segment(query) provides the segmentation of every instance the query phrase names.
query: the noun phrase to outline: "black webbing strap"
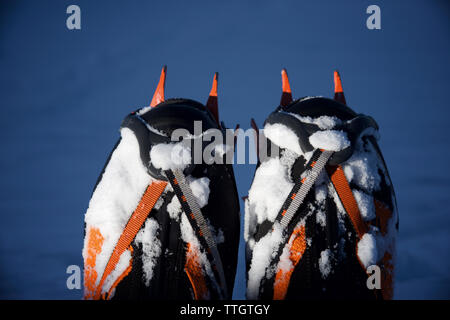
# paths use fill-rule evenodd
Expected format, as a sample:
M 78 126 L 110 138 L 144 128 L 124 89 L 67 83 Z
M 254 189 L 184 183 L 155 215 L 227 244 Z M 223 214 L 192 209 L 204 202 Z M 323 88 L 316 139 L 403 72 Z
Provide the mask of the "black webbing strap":
M 275 270 L 278 263 L 286 242 L 289 238 L 289 226 L 294 217 L 297 213 L 304 200 L 311 189 L 333 153 L 332 151 L 328 151 L 321 149 L 316 149 L 305 167 L 305 169 L 301 175 L 297 177 L 294 185 L 282 206 L 281 207 L 275 221 L 271 224 L 272 228 L 268 228 L 266 234 L 262 235 L 261 238 L 273 230 L 273 226 L 275 223 L 279 223 L 282 228 L 283 239 L 276 250 L 276 254 L 269 266 L 269 270 Z M 273 280 L 270 286 L 270 288 L 273 288 Z M 304 217 L 298 217 L 296 221 Z M 261 284 L 260 289 L 261 290 L 263 286 Z M 302 215 L 306 215 L 305 211 Z
M 166 170 L 164 172 L 176 195 L 186 216 L 196 235 L 201 245 L 205 250 L 208 260 L 210 261 L 215 280 L 219 287 L 219 297 L 223 299 L 228 299 L 227 286 L 223 266 L 217 247 L 215 240 L 207 223 L 202 213 L 195 197 L 192 193 L 192 191 L 182 171 L 178 169 L 174 170 Z
M 286 229 L 301 205 L 328 161 L 333 153 L 332 151 L 319 150 L 315 150 L 305 169 L 304 174 L 297 178 L 295 184 L 281 208 L 276 219 L 284 229 Z
M 259 240 L 272 230 L 274 223 L 278 222 L 282 226 L 283 230 L 287 230 L 288 226 L 315 182 L 320 173 L 331 156 L 333 152 L 319 149 L 316 149 L 310 159 L 305 166 L 305 170 L 296 179 L 292 188 L 280 209 L 274 222 L 267 226 L 262 233 L 257 235 Z

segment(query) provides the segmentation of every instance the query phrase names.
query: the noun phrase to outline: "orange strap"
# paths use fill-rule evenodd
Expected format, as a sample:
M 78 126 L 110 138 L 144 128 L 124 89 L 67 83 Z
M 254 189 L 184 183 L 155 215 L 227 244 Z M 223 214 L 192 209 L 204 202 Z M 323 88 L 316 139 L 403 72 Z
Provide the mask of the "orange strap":
M 327 166 L 327 171 L 333 184 L 340 199 L 344 207 L 350 218 L 356 232 L 360 240 L 364 234 L 368 231 L 368 226 L 363 220 L 361 216 L 359 208 L 350 187 L 348 182 L 344 174 L 342 167 L 340 166 Z
M 130 218 L 114 249 L 103 273 L 102 277 L 94 295 L 94 299 L 100 299 L 103 285 L 105 280 L 115 268 L 123 252 L 129 248 L 136 235 L 145 221 L 148 215 L 163 192 L 167 184 L 165 181 L 157 181 L 148 186 L 137 207 Z
M 201 266 L 200 259 L 198 252 L 195 252 L 191 243 L 188 243 L 187 246 L 186 256 L 185 271 L 188 277 L 192 287 L 194 294 L 195 300 L 202 300 L 208 298 L 208 291 L 203 271 Z
M 334 167 L 328 166 L 327 170 L 331 178 L 331 180 L 342 203 L 349 216 L 356 231 L 360 239 L 367 232 L 369 227 L 367 223 L 363 221 L 357 204 L 341 166 L 336 166 Z M 386 252 L 381 261 L 382 273 L 382 295 L 384 299 L 392 299 L 393 293 L 393 270 L 392 257 L 389 252 Z M 388 222 L 392 215 L 392 211 L 382 202 L 375 199 L 374 200 L 376 215 L 376 223 L 383 235 L 385 235 L 387 231 Z M 359 262 L 364 269 L 365 269 L 360 260 Z
M 305 226 L 301 224 L 301 226 L 295 229 L 291 236 L 289 240 L 288 245 L 290 245 L 290 259 L 292 263 L 292 268 L 288 270 L 279 269 L 275 277 L 273 299 L 276 300 L 283 300 L 286 295 L 290 281 L 291 276 L 296 266 L 300 260 L 306 248 L 305 230 Z

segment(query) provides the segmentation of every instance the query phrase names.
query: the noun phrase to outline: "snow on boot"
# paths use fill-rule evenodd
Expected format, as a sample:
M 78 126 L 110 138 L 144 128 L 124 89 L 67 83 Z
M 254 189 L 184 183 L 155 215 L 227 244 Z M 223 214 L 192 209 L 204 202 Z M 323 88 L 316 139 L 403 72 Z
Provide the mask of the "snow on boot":
M 112 152 L 99 178 L 93 193 L 85 216 L 84 265 L 85 299 L 230 299 L 234 283 L 239 237 L 239 204 L 232 166 L 214 163 L 208 164 L 201 159 L 194 164 L 194 139 L 200 139 L 209 128 L 224 133 L 224 124 L 219 124 L 217 105 L 217 73 L 214 77 L 213 86 L 206 106 L 198 102 L 187 99 L 164 99 L 166 70 L 164 66 L 157 88 L 150 105 L 133 112 L 124 119 L 120 129 L 121 137 Z M 178 128 L 182 133 L 180 142 L 172 141 L 171 136 Z M 194 132 L 194 121 L 201 121 L 202 131 L 198 134 Z M 204 145 L 201 139 L 198 144 L 203 152 Z
M 395 250 L 395 240 L 398 229 L 398 216 L 394 191 L 387 169 L 378 145 L 378 125 L 371 117 L 356 113 L 346 105 L 339 74 L 335 71 L 335 100 L 319 97 L 306 97 L 293 101 L 287 74 L 282 70 L 283 93 L 280 105 L 264 122 L 264 138 L 270 154 L 258 164 L 245 206 L 245 230 L 247 269 L 247 299 L 314 299 L 329 298 L 392 299 Z

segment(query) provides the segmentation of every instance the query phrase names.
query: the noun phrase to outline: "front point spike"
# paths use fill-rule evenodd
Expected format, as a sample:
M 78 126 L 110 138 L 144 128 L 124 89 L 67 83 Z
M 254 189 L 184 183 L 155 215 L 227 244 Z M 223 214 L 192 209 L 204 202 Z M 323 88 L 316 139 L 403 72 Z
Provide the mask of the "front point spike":
M 150 106 L 154 107 L 162 102 L 164 102 L 165 98 L 164 96 L 165 84 L 166 77 L 167 67 L 165 64 L 162 69 L 159 82 L 152 99 Z
M 280 103 L 281 106 L 286 106 L 290 104 L 293 101 L 292 94 L 288 77 L 287 71 L 284 67 L 281 72 L 282 80 L 282 95 Z
M 206 108 L 211 112 L 219 126 L 220 126 L 218 109 L 218 92 L 217 94 L 218 86 L 218 73 L 217 71 L 214 75 L 212 87 L 206 104 Z
M 338 71 L 336 69 L 334 72 L 334 88 L 335 86 L 334 92 L 335 90 L 334 96 L 334 100 L 346 105 L 346 101 L 343 90 L 342 85 L 341 79 Z

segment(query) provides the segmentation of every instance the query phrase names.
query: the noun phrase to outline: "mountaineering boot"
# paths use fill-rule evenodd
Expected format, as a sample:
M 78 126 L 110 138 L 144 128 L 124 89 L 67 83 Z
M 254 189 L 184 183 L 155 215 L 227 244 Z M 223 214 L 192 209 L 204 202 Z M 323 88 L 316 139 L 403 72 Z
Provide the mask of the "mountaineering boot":
M 215 74 L 210 95 L 206 106 L 193 100 L 185 99 L 165 99 L 164 94 L 166 71 L 164 67 L 156 90 L 150 105 L 131 113 L 123 120 L 120 130 L 121 136 L 113 150 L 97 182 L 85 216 L 84 269 L 85 299 L 230 299 L 233 290 L 239 239 L 239 203 L 232 165 L 205 162 L 202 158 L 194 163 L 194 145 L 199 146 L 202 153 L 204 145 L 201 138 L 209 129 L 224 134 L 225 127 L 223 123 L 219 123 L 217 101 L 217 74 Z M 201 124 L 202 131 L 198 134 L 194 129 L 196 122 Z M 172 137 L 177 133 L 179 140 L 173 141 Z
M 395 240 L 398 229 L 398 216 L 393 186 L 384 160 L 378 145 L 378 125 L 371 117 L 357 113 L 347 106 L 339 74 L 335 72 L 335 95 L 333 100 L 321 97 L 305 97 L 293 101 L 286 70 L 282 70 L 283 91 L 280 105 L 265 119 L 263 141 L 258 141 L 257 145 L 267 145 L 267 159 L 260 158 L 248 196 L 245 202 L 245 231 L 247 271 L 247 299 L 320 299 L 324 298 L 391 299 L 393 294 Z

